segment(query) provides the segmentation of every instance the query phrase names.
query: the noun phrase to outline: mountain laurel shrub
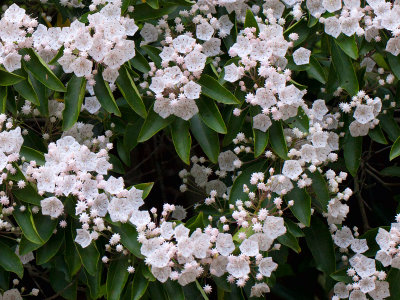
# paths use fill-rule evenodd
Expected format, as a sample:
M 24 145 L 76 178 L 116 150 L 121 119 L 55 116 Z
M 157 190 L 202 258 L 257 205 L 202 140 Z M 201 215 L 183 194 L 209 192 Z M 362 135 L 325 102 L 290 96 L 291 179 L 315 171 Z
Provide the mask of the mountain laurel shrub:
M 400 246 L 399 181 L 400 129 L 399 125 L 400 89 L 400 2 L 380 0 L 130 0 L 32 0 L 28 1 L 7 1 L 2 7 L 0 28 L 0 299 L 208 299 L 400 299 Z M 152 183 L 137 181 L 135 175 L 140 167 L 153 166 L 157 167 Z M 173 167 L 164 167 L 160 154 L 166 150 Z M 169 197 L 166 190 L 173 190 L 185 196 Z M 167 181 L 173 171 L 176 180 Z

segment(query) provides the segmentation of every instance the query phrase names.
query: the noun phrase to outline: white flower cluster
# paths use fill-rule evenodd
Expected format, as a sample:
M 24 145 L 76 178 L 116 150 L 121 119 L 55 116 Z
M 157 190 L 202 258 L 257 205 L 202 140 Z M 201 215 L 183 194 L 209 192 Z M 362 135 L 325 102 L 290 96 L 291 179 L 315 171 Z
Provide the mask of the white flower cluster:
M 349 113 L 354 110 L 353 114 L 354 120 L 349 126 L 350 134 L 354 137 L 367 135 L 370 129 L 372 129 L 379 124 L 379 120 L 377 118 L 382 108 L 382 102 L 379 97 L 371 98 L 363 91 L 359 91 L 357 95 L 353 97 L 351 102 L 347 103 L 343 102 L 339 105 L 341 110 L 345 113 Z
M 377 270 L 376 264 L 374 259 L 370 258 L 363 254 L 369 249 L 366 239 L 359 239 L 356 226 L 354 229 L 355 230 L 354 237 L 350 228 L 343 226 L 340 230 L 335 226 L 332 227 L 334 233 L 332 236 L 335 244 L 340 248 L 340 252 L 343 254 L 342 259 L 345 264 L 349 263 L 350 267 L 346 271 L 347 276 L 351 278 L 351 283 L 338 282 L 334 287 L 334 292 L 335 294 L 332 299 L 336 300 L 341 299 L 367 299 L 367 294 L 375 300 L 381 300 L 390 296 L 389 283 L 385 281 L 387 276 L 386 272 Z M 350 249 L 354 254 L 349 260 L 348 257 Z M 377 241 L 383 236 L 378 234 Z M 378 253 L 376 259 L 378 260 Z
M 376 241 L 380 248 L 380 250 L 376 254 L 375 259 L 381 262 L 384 267 L 390 266 L 394 268 L 400 269 L 400 253 L 399 249 L 400 239 L 400 217 L 398 214 L 396 217 L 396 223 L 392 223 L 389 232 L 383 228 L 379 228 L 378 233 L 376 237 Z
M 86 25 L 78 20 L 73 21 L 69 27 L 54 27 L 48 28 L 25 14 L 25 10 L 14 4 L 9 7 L 0 21 L 0 63 L 10 72 L 21 68 L 21 57 L 16 50 L 23 48 L 34 48 L 47 63 L 54 58 L 63 46 L 63 54 L 58 60 L 65 73 L 74 72 L 77 77 L 85 76 L 91 85 L 95 84 L 93 77 L 96 73 L 98 68 L 93 68 L 94 64 L 103 64 L 105 68 L 103 74 L 103 78 L 110 83 L 114 83 L 117 77 L 119 67 L 135 56 L 135 46 L 134 41 L 128 40 L 126 36 L 133 36 L 138 29 L 133 19 L 121 16 L 121 1 L 114 1 L 107 4 L 103 1 L 98 1 L 97 5 L 106 4 L 99 12 L 87 15 L 90 24 Z M 29 55 L 23 58 L 29 60 Z

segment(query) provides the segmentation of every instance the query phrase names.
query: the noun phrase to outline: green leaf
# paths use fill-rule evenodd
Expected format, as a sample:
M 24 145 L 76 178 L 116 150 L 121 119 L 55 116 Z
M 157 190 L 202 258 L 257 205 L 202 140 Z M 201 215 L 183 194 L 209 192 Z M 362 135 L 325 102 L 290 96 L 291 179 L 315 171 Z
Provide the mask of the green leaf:
M 353 177 L 356 176 L 358 169 L 360 165 L 362 150 L 362 137 L 352 137 L 349 131 L 345 135 L 343 146 L 344 152 L 344 157 L 346 166 L 350 173 Z
M 216 104 L 213 100 L 207 97 L 200 97 L 200 98 L 196 103 L 199 109 L 199 114 L 204 123 L 213 130 L 217 132 L 222 134 L 226 134 L 227 133 L 227 129 L 220 112 L 217 105 Z
M 36 108 L 40 111 L 41 115 L 48 117 L 49 113 L 48 108 L 48 96 L 47 94 L 48 90 L 46 86 L 45 86 L 39 81 L 29 72 L 28 75 L 29 79 L 41 105 Z
M 389 110 L 387 114 L 380 114 L 378 118 L 380 121 L 379 125 L 380 125 L 383 130 L 384 131 L 385 131 L 388 136 L 388 137 L 393 143 L 400 135 L 400 128 L 396 121 L 394 120 L 393 113 L 389 113 Z
M 54 257 L 59 250 L 64 240 L 64 230 L 58 230 L 56 234 L 51 238 L 50 238 L 48 242 L 38 249 L 36 253 L 36 262 L 39 266 L 47 262 Z
M 88 247 L 82 248 L 79 244 L 75 243 L 75 246 L 79 255 L 81 262 L 85 269 L 90 275 L 95 276 L 97 271 L 97 264 L 99 260 L 100 256 L 100 255 L 96 247 L 95 243 L 91 243 Z
M 174 12 L 178 7 L 178 5 L 174 3 L 175 4 L 169 4 L 163 3 L 163 5 L 161 9 L 155 9 L 146 4 L 141 4 L 135 5 L 135 9 L 133 13 L 133 18 L 134 18 L 136 22 L 154 19 L 158 19 L 165 15 L 168 15 Z
M 143 45 L 141 47 L 155 64 L 158 67 L 162 66 L 161 65 L 161 61 L 162 61 L 159 55 L 161 52 L 162 51 L 157 48 L 149 45 Z
M 381 144 L 387 145 L 388 143 L 388 142 L 385 137 L 380 125 L 378 124 L 376 127 L 371 130 L 369 130 L 369 137 L 374 141 Z
M 248 198 L 248 194 L 244 193 L 243 190 L 243 184 L 244 184 L 248 185 L 248 186 L 251 191 L 255 190 L 255 186 L 249 184 L 251 176 L 254 172 L 266 172 L 265 168 L 266 162 L 264 161 L 259 161 L 243 169 L 242 173 L 237 177 L 233 183 L 229 196 L 229 204 L 233 204 L 238 200 L 246 201 Z
M 24 235 L 27 239 L 33 243 L 37 244 L 41 244 L 44 242 L 43 241 L 40 236 L 34 223 L 33 217 L 29 209 L 27 207 L 24 212 L 21 212 L 19 208 L 17 208 L 13 211 L 13 215 L 15 219 L 22 231 Z
M 379 172 L 384 176 L 393 176 L 400 177 L 400 167 L 396 166 L 390 166 Z
M 176 281 L 169 280 L 166 282 L 162 284 L 164 285 L 162 285 L 169 299 L 170 300 L 185 300 L 185 297 L 182 286 Z
M 134 82 L 128 72 L 125 66 L 122 66 L 119 71 L 119 75 L 116 81 L 116 83 L 123 96 L 134 111 L 143 118 L 146 118 L 147 112 L 141 97 Z
M 316 58 L 313 56 L 310 57 L 310 62 L 309 67 L 307 70 L 308 75 L 313 78 L 324 84 L 327 82 L 327 75 L 323 68 Z
M 146 291 L 148 286 L 149 282 L 142 274 L 143 273 L 139 271 L 141 270 L 137 270 L 135 273 L 134 278 L 132 284 L 132 292 L 131 299 L 134 300 L 138 300 L 142 298 Z
M 47 87 L 52 90 L 65 93 L 66 89 L 62 83 L 50 69 L 40 56 L 36 52 L 31 49 L 24 49 L 20 51 L 25 55 L 27 54 L 31 57 L 29 61 L 24 61 L 24 64 L 27 68 L 33 75 L 35 78 Z
M 117 173 L 120 174 L 125 174 L 124 166 L 123 165 L 120 159 L 116 156 L 112 154 L 109 154 L 109 161 L 112 165 L 112 171 Z
M 192 134 L 195 138 L 204 152 L 212 163 L 217 163 L 219 152 L 220 151 L 219 140 L 218 134 L 212 130 L 202 122 L 198 115 L 196 115 L 191 118 L 190 123 L 190 127 Z
M 22 146 L 20 152 L 20 156 L 25 158 L 25 160 L 30 161 L 35 161 L 37 165 L 42 166 L 40 165 L 44 165 L 45 161 L 44 154 L 41 152 L 32 148 L 26 146 Z
M 69 129 L 76 123 L 78 119 L 85 94 L 86 85 L 86 81 L 84 77 L 76 77 L 74 74 L 67 84 L 67 91 L 65 95 L 64 101 L 65 107 L 63 111 L 63 130 L 65 131 Z
M 40 104 L 38 97 L 33 87 L 29 77 L 26 71 L 22 68 L 16 71 L 17 74 L 26 78 L 26 80 L 21 81 L 14 85 L 14 89 L 25 99 L 36 105 Z
M 335 40 L 336 42 L 344 53 L 345 53 L 351 58 L 355 60 L 359 59 L 358 58 L 358 50 L 356 41 L 354 36 L 349 37 L 342 33 L 342 34 L 338 35 L 340 36 L 336 39 Z
M 157 10 L 159 9 L 159 5 L 158 0 L 147 0 L 146 3 L 152 8 Z
M 190 166 L 190 158 L 191 140 L 191 136 L 189 130 L 189 122 L 182 120 L 184 119 L 177 118 L 171 125 L 171 133 L 174 146 L 177 153 L 183 162 Z
M 110 88 L 108 83 L 104 81 L 101 70 L 98 70 L 97 74 L 94 77 L 96 83 L 93 88 L 96 96 L 99 101 L 101 105 L 107 112 L 112 113 L 118 116 L 121 116 L 121 113 L 115 100 L 112 92 Z
M 299 227 L 297 224 L 292 221 L 288 219 L 285 220 L 285 225 L 288 231 L 295 237 L 303 237 L 305 236 L 303 232 Z
M 122 293 L 124 287 L 128 278 L 129 273 L 127 271 L 129 264 L 128 260 L 128 256 L 121 255 L 111 262 L 107 275 L 106 285 L 107 289 L 107 300 L 119 300 Z
M 240 131 L 241 130 L 247 114 L 248 109 L 247 108 L 243 110 L 239 116 L 234 116 L 232 113 L 230 116 L 227 127 L 227 133 L 224 137 L 222 145 L 224 147 L 232 143 L 232 141 Z
M 186 222 L 185 227 L 191 230 L 189 231 L 192 232 L 196 230 L 198 228 L 203 228 L 204 226 L 203 220 L 204 216 L 202 210 L 199 214 L 194 216 Z
M 353 282 L 352 278 L 348 276 L 346 272 L 348 270 L 346 269 L 340 269 L 342 270 L 338 270 L 331 274 L 330 273 L 330 277 L 337 281 L 347 283 L 351 283 Z
M 2 242 L 0 242 L 1 255 L 0 256 L 0 266 L 6 270 L 12 272 L 16 274 L 22 279 L 24 271 L 24 269 L 20 260 L 18 256 L 10 249 L 8 245 L 7 245 Z
M 124 144 L 122 139 L 118 139 L 117 144 L 117 152 L 119 157 L 123 162 L 125 165 L 129 167 L 131 163 L 130 157 L 130 153 L 126 146 Z
M 143 55 L 136 49 L 136 53 L 134 58 L 130 60 L 130 62 L 132 66 L 133 67 L 139 71 L 143 73 L 148 73 L 151 69 L 149 64 Z
M 75 243 L 73 239 L 71 230 L 70 227 L 69 225 L 65 231 L 65 250 L 64 257 L 67 268 L 68 273 L 70 277 L 74 276 L 80 269 L 82 264 L 81 265 L 81 260 L 76 248 Z
M 256 29 L 256 37 L 258 36 L 259 32 L 259 28 L 256 20 L 254 16 L 252 11 L 249 9 L 247 9 L 245 19 L 244 26 L 245 28 L 249 28 L 251 27 Z
M 311 252 L 316 263 L 317 269 L 318 269 L 329 275 L 335 271 L 336 267 L 336 263 L 333 243 L 330 232 L 326 224 L 320 219 L 314 216 L 311 221 L 311 226 L 304 229 L 305 237 L 307 245 Z
M 387 58 L 388 63 L 390 67 L 390 68 L 397 79 L 400 79 L 400 58 L 397 56 L 395 56 L 390 53 L 385 53 L 385 54 Z
M 262 130 L 255 129 L 253 128 L 254 148 L 254 157 L 256 158 L 263 154 L 267 146 L 269 137 L 269 131 L 265 132 L 260 131 Z
M 0 113 L 4 113 L 6 112 L 7 96 L 8 92 L 7 87 L 1 86 L 0 87 Z M 0 77 L 1 79 L 1 74 Z
M 169 125 L 174 120 L 174 116 L 171 116 L 165 119 L 161 117 L 155 112 L 154 111 L 152 106 L 149 111 L 146 119 L 143 125 L 139 134 L 138 141 L 139 142 L 143 142 L 148 140 L 149 139 L 159 131 L 163 129 Z
M 391 268 L 388 274 L 387 280 L 386 280 L 389 284 L 390 296 L 391 297 L 386 299 L 400 299 L 400 284 L 399 286 L 400 278 L 400 270 L 395 268 Z
M 399 136 L 394 143 L 391 148 L 390 153 L 390 161 L 394 159 L 400 155 L 400 136 Z
M 303 189 L 301 189 L 297 187 L 294 187 L 285 197 L 287 201 L 294 200 L 294 205 L 290 207 L 290 209 L 295 217 L 303 224 L 308 227 L 309 225 L 310 227 L 311 213 L 311 199 L 307 192 Z
M 209 300 L 209 298 L 208 297 L 199 283 L 197 279 L 196 282 L 195 280 L 196 286 L 200 292 L 204 300 Z
M 102 268 L 102 264 L 101 260 L 98 261 L 97 270 L 98 270 L 95 275 L 96 276 L 91 276 L 85 269 L 84 275 L 86 279 L 86 284 L 89 288 L 91 298 L 96 299 L 100 298 L 101 296 L 101 288 Z
M 135 185 L 133 186 L 138 189 L 143 190 L 142 199 L 144 200 L 148 196 L 154 185 L 154 182 L 149 182 L 147 183 L 143 183 Z
M 283 235 L 278 237 L 277 240 L 280 244 L 284 245 L 290 248 L 297 253 L 301 253 L 301 249 L 297 240 L 295 236 L 294 236 L 288 231 Z
M 123 223 L 120 225 L 114 225 L 112 226 L 113 230 L 114 231 L 119 233 L 121 237 L 121 243 L 134 255 L 139 258 L 144 258 L 140 251 L 141 245 L 137 240 L 138 234 L 134 226 L 128 223 Z
M 356 95 L 359 89 L 359 86 L 355 71 L 351 60 L 341 49 L 333 39 L 331 39 L 331 48 L 332 62 L 336 71 L 339 81 L 340 86 L 348 92 L 352 96 Z
M 287 153 L 288 151 L 285 138 L 283 131 L 282 124 L 280 121 L 273 121 L 272 124 L 269 129 L 269 134 L 270 144 L 273 151 L 281 158 L 285 160 L 289 159 L 288 158 Z
M 231 92 L 220 84 L 217 80 L 210 76 L 209 75 L 203 74 L 199 80 L 196 82 L 202 86 L 201 93 L 217 101 L 218 102 L 226 104 L 239 104 L 240 102 Z
M 144 122 L 144 120 L 140 118 L 138 118 L 133 122 L 135 123 L 130 123 L 126 125 L 123 141 L 125 146 L 130 151 L 134 149 L 138 143 L 138 138 L 140 131 L 141 128 Z
M 331 199 L 326 180 L 324 178 L 320 172 L 316 171 L 312 173 L 307 171 L 307 175 L 312 179 L 312 188 L 314 192 L 315 196 L 315 197 L 319 202 L 323 211 L 327 213 L 327 207 L 330 200 Z
M 23 76 L 21 76 L 11 73 L 0 67 L 0 86 L 8 86 L 18 84 L 16 83 L 20 82 L 25 79 Z

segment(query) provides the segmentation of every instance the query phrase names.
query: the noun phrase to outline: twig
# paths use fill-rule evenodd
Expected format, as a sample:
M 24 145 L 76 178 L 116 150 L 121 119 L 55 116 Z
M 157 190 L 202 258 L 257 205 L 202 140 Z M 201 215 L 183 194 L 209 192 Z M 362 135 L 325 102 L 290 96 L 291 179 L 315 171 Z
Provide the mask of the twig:
M 364 204 L 364 201 L 362 197 L 360 187 L 358 182 L 358 178 L 357 175 L 354 179 L 354 189 L 355 195 L 357 199 L 360 210 L 361 215 L 363 223 L 364 231 L 366 231 L 370 229 L 371 228 L 368 222 L 368 218 L 366 212 Z

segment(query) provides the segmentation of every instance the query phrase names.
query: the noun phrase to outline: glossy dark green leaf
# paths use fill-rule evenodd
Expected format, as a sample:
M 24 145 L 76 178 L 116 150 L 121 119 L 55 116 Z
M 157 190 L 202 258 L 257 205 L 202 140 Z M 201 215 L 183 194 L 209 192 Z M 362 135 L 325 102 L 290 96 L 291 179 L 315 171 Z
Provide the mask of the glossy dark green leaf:
M 306 174 L 312 179 L 312 189 L 316 198 L 320 204 L 323 211 L 326 212 L 328 204 L 331 198 L 329 192 L 327 183 L 325 179 L 319 171 L 316 171 L 312 173 L 310 172 Z
M 146 183 L 142 183 L 135 185 L 134 186 L 134 187 L 143 191 L 142 198 L 143 200 L 148 196 L 152 189 L 154 185 L 154 182 L 150 182 Z
M 152 8 L 157 10 L 159 9 L 159 5 L 158 0 L 147 0 L 146 3 Z
M 355 60 L 359 59 L 358 58 L 358 49 L 356 41 L 354 36 L 349 37 L 342 33 L 342 34 L 338 35 L 340 36 L 336 39 L 335 40 L 336 42 L 344 53 L 345 53 L 350 57 Z
M 385 54 L 387 58 L 388 63 L 393 73 L 396 77 L 398 79 L 400 79 L 400 58 L 397 56 L 395 56 L 390 53 L 385 53 Z
M 5 113 L 6 111 L 7 97 L 8 91 L 7 87 L 3 86 L 0 86 L 0 113 Z
M 248 166 L 243 168 L 243 170 L 241 174 L 237 177 L 233 183 L 229 196 L 229 203 L 233 204 L 238 200 L 246 201 L 248 198 L 248 194 L 244 193 L 243 190 L 243 184 L 249 185 L 248 186 L 250 190 L 254 190 L 255 186 L 249 184 L 251 176 L 254 172 L 265 172 L 265 166 L 266 162 L 265 161 L 261 161 Z
M 285 197 L 286 201 L 294 200 L 294 205 L 290 207 L 290 209 L 295 217 L 303 224 L 306 226 L 310 226 L 311 214 L 311 199 L 307 192 L 303 189 L 297 188 L 299 187 L 294 187 Z
M 282 123 L 280 122 L 273 121 L 271 126 L 269 129 L 269 138 L 271 147 L 274 152 L 281 158 L 285 160 L 288 159 L 287 153 L 288 151 L 286 142 L 285 137 L 283 132 Z
M 385 299 L 400 299 L 400 284 L 399 286 L 400 278 L 400 270 L 395 268 L 391 268 L 388 274 L 387 280 L 385 280 L 389 283 L 390 297 Z
M 232 113 L 230 116 L 229 122 L 227 122 L 227 133 L 224 137 L 222 146 L 224 147 L 232 143 L 232 141 L 237 135 L 241 130 L 247 114 L 248 110 L 249 109 L 244 109 L 239 116 L 234 116 Z
M 129 275 L 127 271 L 129 264 L 128 260 L 128 256 L 121 255 L 121 256 L 115 258 L 110 264 L 109 271 L 108 269 L 106 282 L 107 290 L 107 300 L 119 300 Z
M 207 97 L 202 97 L 197 101 L 196 102 L 199 109 L 199 114 L 204 123 L 213 130 L 217 132 L 222 134 L 226 134 L 227 133 L 227 129 L 220 112 L 217 105 L 216 104 L 213 100 Z
M 150 45 L 143 45 L 141 47 L 155 64 L 158 67 L 162 66 L 161 65 L 161 61 L 162 61 L 159 55 L 161 51 L 157 48 Z
M 196 282 L 195 280 L 196 286 L 200 292 L 204 300 L 209 300 L 209 298 L 208 297 L 199 283 L 197 279 Z
M 146 141 L 156 134 L 156 133 L 169 125 L 174 120 L 174 116 L 171 116 L 165 119 L 161 117 L 155 112 L 154 111 L 152 106 L 149 111 L 146 119 L 143 125 L 139 134 L 138 141 L 138 142 L 142 142 Z
M 380 125 L 378 124 L 375 128 L 371 129 L 368 134 L 371 139 L 376 142 L 382 144 L 387 145 L 388 143 L 388 142 L 385 137 Z
M 90 275 L 95 276 L 97 271 L 97 264 L 99 260 L 100 256 L 100 255 L 95 244 L 91 243 L 88 247 L 82 248 L 79 244 L 75 243 L 76 248 L 81 259 L 81 262 L 85 269 Z
M 387 135 L 389 139 L 393 142 L 400 136 L 400 127 L 394 119 L 393 115 L 394 114 L 389 112 L 386 114 L 380 114 L 378 118 L 379 118 L 380 122 L 379 124 L 383 130 Z
M 47 92 L 48 94 L 48 88 L 35 78 L 32 74 L 33 73 L 28 72 L 29 79 L 31 83 L 33 88 L 35 91 L 38 98 L 40 104 L 37 108 L 41 114 L 42 115 L 48 117 L 49 113 L 48 108 L 48 102 L 49 98 Z
M 143 73 L 146 73 L 150 71 L 150 69 L 151 69 L 149 64 L 143 55 L 136 48 L 136 54 L 134 58 L 130 60 L 130 63 L 132 67 L 139 71 Z
M 75 243 L 73 239 L 71 230 L 69 225 L 65 230 L 65 248 L 64 257 L 67 268 L 67 271 L 70 277 L 74 276 L 80 269 L 82 264 L 81 261 L 80 257 L 76 248 Z
M 362 137 L 353 137 L 348 131 L 345 136 L 343 146 L 345 163 L 348 170 L 352 176 L 356 176 L 359 166 L 360 166 L 362 150 Z
M 44 243 L 40 236 L 34 223 L 33 217 L 29 209 L 28 208 L 23 212 L 21 212 L 18 208 L 13 211 L 13 215 L 15 219 L 22 231 L 24 235 L 27 239 L 33 243 L 40 244 Z
M 398 166 L 389 166 L 379 172 L 384 176 L 391 176 L 400 177 L 400 167 Z
M 288 230 L 285 234 L 277 238 L 277 241 L 281 244 L 286 246 L 290 248 L 297 253 L 301 253 L 301 249 L 297 240 L 295 236 L 293 236 Z
M 64 230 L 58 230 L 58 231 L 54 236 L 50 238 L 48 242 L 38 249 L 36 253 L 36 262 L 39 266 L 47 262 L 54 257 L 59 250 L 62 244 L 63 244 L 64 236 Z
M 343 270 L 338 270 L 331 274 L 330 273 L 330 277 L 337 281 L 347 283 L 351 283 L 353 282 L 352 278 L 347 275 L 347 269 L 341 269 Z
M 138 234 L 134 226 L 129 223 L 122 223 L 124 224 L 117 225 L 113 225 L 112 227 L 114 232 L 118 232 L 120 234 L 121 238 L 121 243 L 133 254 L 137 257 L 139 258 L 143 258 L 143 256 L 140 251 L 141 245 L 137 240 Z
M 101 288 L 102 268 L 102 263 L 100 259 L 97 264 L 97 270 L 98 270 L 94 276 L 90 275 L 85 269 L 84 274 L 86 280 L 86 284 L 89 288 L 90 295 L 92 299 L 97 299 L 101 297 Z
M 163 4 L 162 8 L 159 9 L 155 9 L 146 4 L 141 4 L 135 5 L 135 9 L 133 13 L 133 17 L 137 23 L 139 21 L 144 21 L 154 19 L 158 19 L 165 15 L 168 15 L 173 12 L 178 8 L 178 5 L 174 3 L 172 4 L 168 3 L 170 4 Z
M 399 156 L 400 154 L 400 137 L 398 137 L 392 146 L 390 152 L 390 160 L 392 160 Z
M 304 229 L 305 237 L 308 247 L 310 250 L 316 263 L 317 269 L 318 269 L 329 275 L 335 271 L 336 267 L 336 263 L 333 243 L 330 232 L 327 225 L 323 221 L 317 217 L 313 217 L 311 221 L 311 226 Z
M 134 82 L 128 72 L 125 66 L 122 66 L 119 71 L 119 75 L 116 81 L 116 83 L 123 96 L 134 111 L 143 118 L 146 118 L 147 112 L 142 99 L 138 90 Z
M 24 61 L 24 64 L 27 68 L 33 75 L 34 77 L 47 87 L 52 90 L 60 92 L 65 92 L 66 90 L 65 86 L 62 83 L 57 77 L 50 69 L 40 56 L 36 52 L 31 49 L 23 49 L 22 51 L 24 55 L 28 54 L 30 57 L 30 61 Z
M 190 119 L 190 127 L 192 134 L 200 146 L 211 162 L 215 163 L 217 162 L 220 149 L 219 143 L 219 139 L 218 134 L 205 125 L 198 115 L 196 115 Z
M 121 116 L 121 113 L 115 100 L 112 92 L 109 86 L 109 85 L 103 78 L 101 70 L 98 70 L 97 74 L 94 77 L 96 83 L 93 88 L 96 96 L 99 101 L 101 105 L 107 112 L 112 113 L 118 116 Z
M 2 242 L 0 242 L 1 255 L 0 256 L 0 266 L 6 270 L 12 272 L 16 274 L 22 279 L 24 271 L 24 269 L 21 262 L 19 258 L 14 252 L 14 251 L 9 248 L 9 246 Z
M 185 298 L 182 286 L 176 281 L 168 280 L 167 282 L 163 283 L 163 287 L 166 293 L 169 300 L 185 300 Z
M 185 227 L 186 227 L 191 230 L 189 231 L 192 232 L 194 231 L 198 228 L 203 228 L 204 226 L 203 218 L 204 218 L 203 212 L 201 211 L 200 213 L 194 216 L 186 222 Z
M 336 71 L 337 77 L 338 77 L 340 86 L 348 92 L 352 96 L 356 95 L 359 89 L 359 86 L 356 74 L 354 68 L 352 64 L 352 60 L 344 53 L 334 40 L 331 39 L 331 48 L 332 62 Z
M 254 157 L 256 158 L 263 154 L 267 146 L 269 138 L 269 131 L 265 132 L 261 132 L 263 131 L 257 129 L 253 129 L 254 149 Z
M 141 270 L 136 270 L 132 284 L 132 290 L 131 299 L 134 300 L 138 300 L 142 298 L 146 291 L 148 286 L 149 282 L 142 274 Z
M 36 105 L 40 104 L 38 97 L 33 87 L 27 72 L 22 68 L 14 72 L 22 77 L 25 77 L 26 79 L 21 81 L 16 84 L 14 84 L 14 88 L 21 96 L 23 98 L 27 100 Z
M 191 136 L 189 130 L 189 122 L 182 120 L 184 119 L 177 118 L 171 125 L 171 133 L 174 146 L 177 153 L 183 162 L 190 166 L 190 158 L 191 140 Z
M 327 74 L 324 70 L 320 63 L 318 61 L 314 56 L 311 56 L 310 59 L 309 67 L 307 70 L 308 75 L 313 78 L 324 84 L 326 83 L 328 78 Z
M 74 74 L 69 81 L 67 85 L 67 91 L 65 95 L 64 100 L 65 107 L 63 111 L 63 131 L 70 129 L 77 121 L 80 113 L 83 100 L 85 95 L 86 81 L 84 77 L 76 77 Z
M 259 28 L 256 20 L 254 16 L 252 11 L 249 9 L 247 9 L 246 13 L 244 26 L 245 28 L 249 28 L 251 27 L 256 29 L 256 36 L 258 36 L 259 30 Z
M 19 75 L 11 73 L 0 67 L 0 86 L 10 86 L 18 83 L 25 79 L 23 76 L 19 76 Z
M 124 135 L 123 140 L 125 147 L 130 151 L 134 149 L 138 143 L 138 139 L 141 128 L 144 122 L 144 120 L 140 118 L 138 118 L 132 123 L 130 123 L 126 126 Z
M 20 155 L 21 157 L 25 157 L 25 160 L 30 161 L 35 161 L 37 165 L 42 166 L 40 165 L 44 165 L 45 161 L 44 154 L 41 152 L 29 147 L 23 146 L 22 146 L 20 151 Z
M 215 100 L 218 102 L 226 104 L 239 104 L 240 102 L 231 92 L 220 84 L 217 80 L 210 76 L 205 74 L 203 74 L 199 80 L 196 82 L 202 86 L 201 93 L 206 96 Z
M 131 163 L 130 156 L 130 152 L 124 144 L 122 139 L 118 139 L 117 144 L 117 152 L 119 157 L 124 164 L 129 167 Z

